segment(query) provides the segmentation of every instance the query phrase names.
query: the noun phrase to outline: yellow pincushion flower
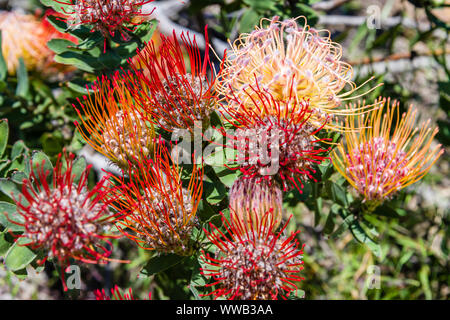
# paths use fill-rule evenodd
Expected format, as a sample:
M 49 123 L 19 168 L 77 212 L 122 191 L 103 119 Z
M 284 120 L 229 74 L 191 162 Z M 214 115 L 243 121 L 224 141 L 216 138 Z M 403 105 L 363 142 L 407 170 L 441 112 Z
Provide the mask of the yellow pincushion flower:
M 395 101 L 391 103 L 389 98 L 377 101 L 381 107 L 373 110 L 365 116 L 352 117 L 346 120 L 346 125 L 350 130 L 344 134 L 344 139 L 332 153 L 332 159 L 335 167 L 359 193 L 365 201 L 369 201 L 376 206 L 384 200 L 392 197 L 395 192 L 412 184 L 423 177 L 443 152 L 441 145 L 432 146 L 432 142 L 439 129 L 430 127 L 430 120 L 418 125 L 416 123 L 417 110 L 411 106 L 408 111 L 400 115 L 399 108 L 399 103 Z
M 338 44 L 331 41 L 329 31 L 310 28 L 307 24 L 306 18 L 302 17 L 281 21 L 275 16 L 272 20 L 262 19 L 259 27 L 250 33 L 241 35 L 232 46 L 232 52 L 226 62 L 217 87 L 218 91 L 225 96 L 238 98 L 246 104 L 248 109 L 252 109 L 263 116 L 271 110 L 262 110 L 258 104 L 254 102 L 251 95 L 245 93 L 249 87 L 254 88 L 259 88 L 269 93 L 278 101 L 287 101 L 292 98 L 298 103 L 307 100 L 317 114 L 309 120 L 321 127 L 325 119 L 332 119 L 337 115 L 345 115 L 357 113 L 360 109 L 340 109 L 341 101 L 357 89 L 356 85 L 352 81 L 352 67 L 341 60 L 342 56 L 342 47 Z M 324 127 L 329 128 L 339 128 L 339 125 L 330 122 Z M 347 84 L 350 90 L 344 93 L 340 93 Z M 268 22 L 269 26 L 264 26 Z

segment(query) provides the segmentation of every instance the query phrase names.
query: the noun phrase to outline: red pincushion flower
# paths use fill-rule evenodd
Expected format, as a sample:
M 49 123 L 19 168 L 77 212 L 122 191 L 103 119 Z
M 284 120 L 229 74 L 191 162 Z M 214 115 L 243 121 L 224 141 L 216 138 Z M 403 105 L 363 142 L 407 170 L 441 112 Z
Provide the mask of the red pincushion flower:
M 129 293 L 122 294 L 120 289 L 116 284 L 111 290 L 111 296 L 106 295 L 105 290 L 103 289 L 101 290 L 97 289 L 94 293 L 97 301 L 98 300 L 113 300 L 111 299 L 118 300 L 136 300 L 133 295 L 131 287 L 129 290 Z M 151 300 L 151 292 L 149 292 L 149 300 Z
M 327 158 L 326 153 L 331 149 L 322 147 L 319 143 L 329 139 L 321 139 L 316 136 L 322 129 L 328 119 L 315 115 L 323 121 L 320 127 L 310 123 L 309 119 L 315 112 L 310 106 L 308 101 L 298 102 L 292 98 L 282 102 L 275 100 L 271 94 L 258 88 L 249 87 L 249 98 L 255 104 L 266 110 L 266 115 L 261 115 L 248 108 L 238 97 L 234 96 L 227 98 L 239 107 L 230 107 L 225 111 L 230 116 L 223 118 L 237 128 L 232 134 L 224 130 L 220 131 L 228 138 L 227 147 L 237 150 L 237 154 L 234 160 L 245 177 L 250 178 L 258 177 L 262 179 L 272 180 L 277 177 L 282 183 L 284 190 L 295 187 L 302 193 L 303 181 L 311 180 L 316 181 L 313 175 L 315 171 L 314 167 Z
M 218 298 L 245 300 L 275 300 L 280 296 L 285 300 L 297 287 L 296 283 L 304 279 L 297 274 L 303 269 L 302 264 L 303 245 L 301 249 L 296 237 L 298 231 L 288 236 L 283 235 L 286 224 L 278 234 L 273 231 L 273 221 L 268 218 L 262 218 L 257 225 L 242 223 L 239 219 L 244 213 L 239 214 L 236 218 L 233 212 L 230 220 L 226 219 L 222 213 L 222 222 L 227 232 L 227 236 L 215 226 L 210 224 L 212 232 L 204 230 L 211 242 L 218 247 L 214 257 L 207 253 L 203 253 L 202 258 L 206 265 L 200 272 L 206 276 L 210 276 L 216 281 L 205 286 L 216 286 L 215 290 L 208 294 Z M 247 211 L 249 218 L 251 213 Z
M 142 6 L 154 1 L 152 0 L 69 0 L 63 1 L 53 0 L 63 5 L 67 5 L 71 6 L 73 11 L 65 11 L 63 6 L 62 8 L 64 12 L 68 15 L 67 19 L 70 24 L 74 26 L 85 24 L 92 26 L 94 30 L 98 30 L 106 37 L 110 35 L 114 36 L 115 32 L 119 31 L 126 40 L 126 35 L 123 30 L 133 31 L 128 27 L 140 24 L 134 21 L 141 16 L 151 15 L 142 11 Z
M 49 258 L 57 259 L 62 269 L 63 285 L 67 290 L 64 280 L 64 270 L 71 258 L 87 263 L 97 263 L 107 261 L 112 251 L 104 245 L 113 246 L 108 239 L 116 238 L 116 236 L 106 234 L 106 230 L 117 216 L 110 212 L 108 208 L 110 200 L 106 200 L 105 196 L 107 192 L 103 185 L 106 177 L 90 190 L 88 188 L 89 165 L 81 174 L 78 181 L 75 180 L 76 175 L 72 172 L 74 160 L 74 154 L 65 155 L 65 164 L 61 159 L 61 153 L 52 173 L 44 168 L 44 162 L 36 165 L 29 178 L 23 180 L 22 193 L 15 201 L 18 214 L 23 217 L 23 223 L 11 220 L 10 222 L 23 226 L 25 230 L 17 239 L 23 238 L 30 241 L 22 245 L 29 246 L 33 249 L 39 249 L 47 251 L 45 258 L 38 263 L 43 263 Z M 66 167 L 64 172 L 62 166 Z
M 139 76 L 135 78 L 130 78 L 130 90 L 134 92 L 136 99 L 143 109 L 156 120 L 160 126 L 168 131 L 172 131 L 177 128 L 193 130 L 196 121 L 200 121 L 206 127 L 209 123 L 210 112 L 217 107 L 217 95 L 214 90 L 215 77 L 209 56 L 209 42 L 206 34 L 206 48 L 203 60 L 195 38 L 191 39 L 188 34 L 181 34 L 182 46 L 186 49 L 190 65 L 186 64 L 181 44 L 180 44 L 174 31 L 172 38 L 161 35 L 161 41 L 157 50 L 153 41 L 149 42 L 143 50 L 139 51 L 136 57 L 129 64 Z M 208 76 L 207 69 L 211 70 Z

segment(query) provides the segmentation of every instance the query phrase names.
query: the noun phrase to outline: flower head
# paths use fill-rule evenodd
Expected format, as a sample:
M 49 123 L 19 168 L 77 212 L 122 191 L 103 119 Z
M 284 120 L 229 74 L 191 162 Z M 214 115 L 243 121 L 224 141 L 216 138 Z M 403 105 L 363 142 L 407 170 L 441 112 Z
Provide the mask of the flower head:
M 275 233 L 269 219 L 263 218 L 255 226 L 242 223 L 239 218 L 233 217 L 233 212 L 229 222 L 222 214 L 222 219 L 227 235 L 221 232 L 218 228 L 211 224 L 212 232 L 204 230 L 211 242 L 218 246 L 214 257 L 207 253 L 203 253 L 202 258 L 206 265 L 201 271 L 205 276 L 211 277 L 216 281 L 206 286 L 216 286 L 215 290 L 208 294 L 218 298 L 222 297 L 231 300 L 235 299 L 244 300 L 261 300 L 276 299 L 280 296 L 285 299 L 292 291 L 297 289 L 297 282 L 304 280 L 298 273 L 303 269 L 302 263 L 303 246 L 300 246 L 296 238 L 297 233 L 293 233 L 289 236 L 284 235 L 284 227 L 279 233 Z
M 140 162 L 136 168 L 131 168 L 128 173 L 128 181 L 122 180 L 116 191 L 121 197 L 118 209 L 124 213 L 125 218 L 118 222 L 118 226 L 124 234 L 144 249 L 183 255 L 190 253 L 190 237 L 197 220 L 196 215 L 197 209 L 202 193 L 202 183 L 199 179 L 199 174 L 194 166 L 190 181 L 186 187 L 182 184 L 180 168 L 172 160 L 168 150 L 160 143 L 155 150 L 154 159 L 148 159 Z
M 366 117 L 362 116 L 346 121 L 346 126 L 352 129 L 345 133 L 344 139 L 332 153 L 333 164 L 336 168 L 362 196 L 365 201 L 381 202 L 392 197 L 395 192 L 415 182 L 423 177 L 443 152 L 440 145 L 432 146 L 432 140 L 439 130 L 430 128 L 430 120 L 419 125 L 416 124 L 417 110 L 410 107 L 407 112 L 400 115 L 398 102 L 391 103 L 389 99 L 378 100 L 381 108 L 371 111 Z
M 104 243 L 111 245 L 109 239 L 117 236 L 107 235 L 106 230 L 118 216 L 111 213 L 109 209 L 110 200 L 106 198 L 107 189 L 103 185 L 105 180 L 100 181 L 95 187 L 90 190 L 87 181 L 90 167 L 86 168 L 81 174 L 77 182 L 73 167 L 74 154 L 69 154 L 63 163 L 60 155 L 52 173 L 45 169 L 44 163 L 37 164 L 28 179 L 23 179 L 22 194 L 14 200 L 17 206 L 17 213 L 23 217 L 23 222 L 12 222 L 23 226 L 25 231 L 18 237 L 29 241 L 25 245 L 35 249 L 40 249 L 48 251 L 42 263 L 49 258 L 56 258 L 63 269 L 71 258 L 87 263 L 106 262 L 111 252 Z M 66 167 L 64 172 L 62 166 Z
M 48 11 L 42 20 L 34 15 L 4 11 L 0 13 L 0 29 L 2 32 L 2 52 L 7 65 L 9 74 L 15 74 L 19 65 L 19 58 L 23 57 L 26 68 L 37 72 L 44 77 L 49 78 L 57 76 L 60 77 L 69 72 L 74 70 L 73 67 L 57 63 L 54 60 L 55 53 L 47 47 L 47 42 L 55 38 L 62 38 L 77 42 L 76 39 L 71 36 L 58 31 L 46 21 L 46 16 L 52 12 Z
M 352 114 L 359 111 L 355 109 L 339 109 L 342 99 L 357 89 L 352 80 L 352 67 L 341 60 L 342 56 L 342 49 L 340 45 L 331 41 L 329 30 L 318 31 L 308 26 L 305 17 L 280 21 L 275 16 L 272 20 L 261 19 L 261 25 L 249 34 L 244 34 L 233 43 L 231 57 L 225 62 L 225 66 L 217 84 L 217 90 L 225 96 L 229 96 L 231 90 L 246 106 L 263 115 L 271 115 L 274 110 L 270 109 L 263 109 L 253 101 L 249 95 L 245 92 L 248 87 L 260 87 L 268 92 L 278 101 L 284 101 L 291 98 L 298 103 L 307 100 L 315 112 L 310 119 L 312 123 L 321 126 L 321 120 L 317 121 L 317 116 L 334 119 L 336 115 Z M 338 129 L 339 125 L 329 121 L 324 127 Z M 346 85 L 350 85 L 350 91 L 340 95 Z M 303 20 L 303 24 L 298 23 L 298 19 Z M 263 26 L 266 21 L 270 24 Z
M 81 25 L 88 25 L 93 27 L 92 31 L 100 31 L 104 37 L 114 36 L 115 32 L 119 32 L 126 41 L 129 37 L 126 31 L 130 31 L 138 24 L 141 17 L 150 15 L 151 13 L 144 13 L 142 6 L 152 2 L 154 0 L 64 0 L 53 0 L 59 3 L 71 6 L 72 11 L 64 12 L 68 15 L 67 20 L 69 24 L 75 27 Z
M 130 164 L 134 164 L 153 155 L 153 148 L 155 135 L 153 125 L 141 116 L 141 111 L 135 106 L 134 101 L 131 95 L 123 81 L 120 77 L 113 77 L 111 80 L 104 77 L 96 82 L 91 88 L 92 94 L 88 96 L 84 96 L 82 101 L 77 97 L 81 109 L 74 105 L 80 118 L 80 123 L 76 122 L 77 126 L 85 141 L 97 151 L 101 153 L 121 168 L 127 168 Z
M 274 220 L 272 224 L 275 229 L 280 225 L 282 218 L 283 205 L 282 202 L 283 201 L 282 192 L 276 182 L 258 178 L 246 178 L 241 175 L 233 184 L 230 190 L 229 198 L 230 208 L 235 214 L 234 216 L 244 223 L 249 225 L 252 224 L 256 227 L 258 221 L 264 218 Z M 252 213 L 247 216 L 246 212 Z M 243 213 L 243 217 L 239 215 Z M 247 219 L 251 217 L 251 221 Z
M 109 296 L 106 294 L 104 289 L 101 290 L 97 289 L 94 293 L 97 301 L 98 300 L 138 300 L 134 298 L 133 293 L 131 288 L 129 288 L 129 292 L 123 294 L 120 289 L 116 284 L 111 290 L 111 295 Z M 151 292 L 149 292 L 149 300 L 151 300 Z
M 281 180 L 284 190 L 295 187 L 301 192 L 303 181 L 314 180 L 315 166 L 321 163 L 326 157 L 326 153 L 329 149 L 321 146 L 321 142 L 327 141 L 316 136 L 328 121 L 326 117 L 316 117 L 322 121 L 322 127 L 317 127 L 311 124 L 309 120 L 315 113 L 308 101 L 297 102 L 292 97 L 283 101 L 278 101 L 269 92 L 256 88 L 250 87 L 246 92 L 254 104 L 260 106 L 261 110 L 273 110 L 270 115 L 262 115 L 250 108 L 236 94 L 232 101 L 239 107 L 235 109 L 228 109 L 228 121 L 238 128 L 232 134 L 222 129 L 222 133 L 227 137 L 227 148 L 234 148 L 237 152 L 235 160 L 245 177 L 258 177 L 270 180 L 277 179 Z
M 160 126 L 169 131 L 179 128 L 193 130 L 196 120 L 204 125 L 208 124 L 210 113 L 216 108 L 217 98 L 214 89 L 214 74 L 209 57 L 209 43 L 206 35 L 206 51 L 202 62 L 200 51 L 195 38 L 191 39 L 189 35 L 181 34 L 182 45 L 186 49 L 190 65 L 186 64 L 182 48 L 174 31 L 173 37 L 162 36 L 157 50 L 153 41 L 149 42 L 143 50 L 139 51 L 137 56 L 129 63 L 139 76 L 137 79 L 130 79 L 130 87 L 135 94 L 136 99 L 144 110 L 154 118 Z M 208 76 L 208 69 L 212 72 Z

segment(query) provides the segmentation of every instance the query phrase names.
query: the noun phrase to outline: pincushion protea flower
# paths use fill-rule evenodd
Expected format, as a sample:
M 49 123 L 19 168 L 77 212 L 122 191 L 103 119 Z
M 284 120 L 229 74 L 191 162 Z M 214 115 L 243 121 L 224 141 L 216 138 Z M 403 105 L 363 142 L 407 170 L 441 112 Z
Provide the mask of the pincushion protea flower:
M 216 281 L 205 286 L 216 286 L 215 290 L 208 294 L 218 298 L 225 298 L 231 300 L 273 300 L 279 297 L 286 299 L 297 287 L 296 283 L 304 279 L 298 274 L 303 268 L 302 263 L 303 245 L 301 249 L 296 236 L 298 231 L 288 236 L 283 235 L 286 224 L 279 233 L 274 233 L 271 219 L 263 218 L 255 226 L 242 223 L 239 218 L 233 217 L 233 210 L 229 221 L 222 215 L 222 222 L 227 232 L 227 236 L 215 226 L 210 223 L 211 232 L 205 229 L 208 239 L 218 247 L 214 257 L 207 253 L 203 252 L 202 258 L 206 266 L 201 269 L 201 273 L 208 277 L 212 277 Z
M 76 42 L 77 40 L 71 36 L 58 31 L 46 21 L 46 16 L 54 13 L 49 9 L 43 18 L 41 19 L 34 15 L 6 11 L 0 12 L 0 28 L 2 35 L 2 52 L 7 65 L 9 74 L 15 74 L 19 64 L 19 58 L 22 57 L 27 69 L 36 71 L 44 77 L 49 78 L 57 76 L 60 77 L 74 70 L 74 67 L 68 66 L 54 62 L 55 53 L 47 47 L 47 42 L 55 38 L 64 38 Z
M 143 13 L 142 6 L 152 2 L 154 0 L 53 0 L 56 2 L 66 6 L 70 6 L 72 10 L 64 11 L 68 17 L 66 18 L 69 24 L 74 27 L 81 25 L 88 25 L 93 27 L 93 31 L 99 30 L 104 37 L 114 36 L 116 31 L 120 33 L 124 40 L 128 40 L 129 36 L 126 31 L 132 32 L 134 28 L 138 25 L 142 17 L 150 15 L 153 12 L 147 13 Z
M 280 225 L 282 219 L 283 203 L 282 204 L 283 199 L 282 192 L 279 186 L 274 182 L 259 178 L 247 178 L 240 176 L 233 184 L 230 190 L 229 197 L 230 209 L 237 214 L 233 215 L 243 223 L 248 225 L 252 224 L 256 227 L 258 221 L 262 220 L 264 218 L 273 220 L 273 227 L 276 228 Z M 247 216 L 246 212 L 252 213 Z M 243 213 L 245 214 L 242 216 L 238 216 Z M 251 221 L 247 219 L 251 217 Z
M 94 293 L 97 301 L 98 300 L 138 300 L 133 297 L 132 289 L 130 288 L 128 293 L 122 294 L 121 290 L 120 289 L 116 284 L 111 290 L 111 295 L 109 296 L 106 294 L 104 289 L 101 290 L 97 289 Z M 149 292 L 149 300 L 151 300 L 151 292 Z
M 417 181 L 423 177 L 443 152 L 440 145 L 432 146 L 432 140 L 439 130 L 430 128 L 430 120 L 419 125 L 415 123 L 417 112 L 412 106 L 400 116 L 399 103 L 395 101 L 391 103 L 389 99 L 380 99 L 381 106 L 367 115 L 347 120 L 345 125 L 351 129 L 345 133 L 344 139 L 332 153 L 333 164 L 336 168 L 361 195 L 365 201 L 371 201 L 374 205 L 392 197 L 395 192 Z
M 233 94 L 238 95 L 247 108 L 252 108 L 262 115 L 272 115 L 273 109 L 261 109 L 259 105 L 255 104 L 245 91 L 249 86 L 258 87 L 267 90 L 277 101 L 284 101 L 293 97 L 297 104 L 308 99 L 310 106 L 316 110 L 310 121 L 320 126 L 322 122 L 316 119 L 316 115 L 333 119 L 338 115 L 345 115 L 362 112 L 358 109 L 340 109 L 341 101 L 357 89 L 356 85 L 351 81 L 352 75 L 352 67 L 341 60 L 342 56 L 342 49 L 340 45 L 331 41 L 329 31 L 325 30 L 318 31 L 308 26 L 304 16 L 280 22 L 278 16 L 270 19 L 262 19 L 259 27 L 249 34 L 244 34 L 232 44 L 232 53 L 226 63 L 217 85 L 217 90 L 225 96 L 229 96 L 231 90 Z M 328 128 L 339 129 L 339 125 L 329 121 L 324 127 Z M 350 85 L 350 91 L 340 94 L 346 85 Z M 296 23 L 299 19 L 303 20 L 303 24 Z M 270 24 L 264 27 L 266 21 Z
M 95 82 L 91 89 L 92 94 L 83 97 L 83 101 L 77 98 L 82 111 L 75 104 L 74 106 L 80 118 L 80 123 L 76 122 L 79 131 L 87 143 L 97 151 L 101 153 L 121 168 L 127 168 L 129 165 L 150 157 L 153 153 L 153 148 L 155 135 L 153 125 L 147 121 L 143 119 L 140 112 L 135 105 L 132 97 L 125 84 L 120 77 L 115 76 L 111 79 L 104 77 Z
M 210 112 L 217 107 L 217 96 L 214 90 L 215 77 L 209 56 L 209 42 L 206 34 L 206 49 L 203 61 L 195 37 L 191 39 L 188 34 L 181 33 L 182 46 L 179 42 L 175 31 L 172 37 L 161 36 L 161 42 L 157 50 L 152 40 L 143 50 L 139 51 L 136 57 L 130 62 L 131 66 L 140 77 L 130 79 L 130 87 L 141 107 L 156 120 L 161 127 L 168 131 L 172 131 L 177 128 L 190 130 L 192 133 L 196 121 L 200 121 L 205 128 L 209 123 Z M 182 45 L 187 52 L 190 64 L 186 66 Z
M 18 237 L 30 241 L 22 245 L 29 246 L 33 249 L 39 249 L 47 251 L 45 258 L 39 262 L 43 263 L 49 258 L 56 258 L 62 268 L 63 286 L 67 290 L 64 278 L 64 268 L 71 258 L 86 263 L 105 263 L 112 252 L 106 245 L 113 247 L 109 239 L 118 237 L 106 234 L 107 230 L 118 216 L 111 213 L 109 209 L 110 200 L 106 198 L 107 189 L 103 186 L 105 179 L 101 181 L 91 189 L 87 188 L 90 165 L 82 172 L 79 181 L 75 181 L 75 175 L 72 171 L 74 154 L 65 155 L 64 164 L 60 154 L 52 173 L 45 169 L 44 163 L 37 164 L 28 179 L 23 179 L 22 194 L 14 200 L 17 206 L 17 213 L 23 217 L 23 222 L 11 221 L 13 223 L 23 226 L 25 231 Z M 62 166 L 66 167 L 64 172 Z
M 141 248 L 168 253 L 176 253 L 182 255 L 187 255 L 191 254 L 190 237 L 197 220 L 196 215 L 198 205 L 201 198 L 203 186 L 195 165 L 188 186 L 183 186 L 180 168 L 173 162 L 167 149 L 160 141 L 154 155 L 154 159 L 148 159 L 138 163 L 137 167 L 130 168 L 128 172 L 128 181 L 122 180 L 114 192 L 121 196 L 117 209 L 124 214 L 124 219 L 117 222 L 118 228 L 129 238 L 137 243 Z
M 322 121 L 322 126 L 317 127 L 309 122 L 310 117 L 315 114 L 315 109 L 311 108 L 308 101 L 297 102 L 293 97 L 289 97 L 284 101 L 277 100 L 268 92 L 258 88 L 249 87 L 246 93 L 254 104 L 259 106 L 263 110 L 271 110 L 272 114 L 263 116 L 243 102 L 240 97 L 236 95 L 230 100 L 239 107 L 235 109 L 229 109 L 225 112 L 230 116 L 224 118 L 238 128 L 232 133 L 221 129 L 222 134 L 227 137 L 227 148 L 233 148 L 238 152 L 234 161 L 240 166 L 239 170 L 247 177 L 258 177 L 270 180 L 277 179 L 281 180 L 284 190 L 296 187 L 300 192 L 303 187 L 303 182 L 311 179 L 315 181 L 313 175 L 315 171 L 314 167 L 322 162 L 330 148 L 324 148 L 319 144 L 329 139 L 321 139 L 316 136 L 329 120 L 320 115 L 316 117 Z

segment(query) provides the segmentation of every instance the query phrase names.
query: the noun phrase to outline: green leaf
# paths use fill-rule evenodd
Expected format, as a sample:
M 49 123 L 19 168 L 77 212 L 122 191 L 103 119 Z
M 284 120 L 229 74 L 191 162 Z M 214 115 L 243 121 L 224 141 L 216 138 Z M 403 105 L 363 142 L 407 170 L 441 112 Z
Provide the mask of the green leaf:
M 17 184 L 12 181 L 11 179 L 7 178 L 0 178 L 0 191 L 4 193 L 7 196 L 11 198 L 12 196 L 13 195 L 16 199 L 21 193 L 21 191 Z
M 246 10 L 242 16 L 240 21 L 239 24 L 239 31 L 242 33 L 247 32 L 251 32 L 257 24 L 260 17 L 256 11 L 252 10 Z
M 329 180 L 326 183 L 326 188 L 333 202 L 337 203 L 343 206 L 343 207 L 347 207 L 348 205 L 347 197 L 346 196 L 346 192 L 344 188 L 336 183 L 333 182 Z
M 102 67 L 96 58 L 88 54 L 72 52 L 66 51 L 54 57 L 56 62 L 68 65 L 72 65 L 79 69 L 90 73 L 94 73 Z
M 38 151 L 33 153 L 32 157 L 32 161 L 33 171 L 36 167 L 40 167 L 40 171 L 43 167 L 45 173 L 47 171 L 52 172 L 53 170 L 53 166 L 50 159 L 49 158 L 45 153 L 41 151 Z
M 9 135 L 9 131 L 8 120 L 6 119 L 1 119 L 0 122 L 0 158 L 2 157 L 6 148 L 8 140 Z
M 74 162 L 72 168 L 72 174 L 75 175 L 74 182 L 74 183 L 78 183 L 80 180 L 82 174 L 85 170 L 87 165 L 87 163 L 84 157 L 78 157 Z
M 42 149 L 45 153 L 50 155 L 51 156 L 57 155 L 61 150 L 63 147 L 63 143 L 62 138 L 59 137 L 50 132 L 46 132 L 44 133 L 43 133 L 40 139 L 42 145 Z
M 11 220 L 19 223 L 23 223 L 24 222 L 23 218 L 19 213 L 18 215 L 16 205 L 6 202 L 0 201 L 0 224 L 6 228 L 7 229 L 14 232 L 22 231 L 24 230 L 23 226 L 18 225 L 10 221 Z
M 24 179 L 28 179 L 28 177 L 24 172 L 20 171 L 16 171 L 12 173 L 11 178 L 12 181 L 20 185 L 21 184 L 23 183 Z
M 331 234 L 333 231 L 335 227 L 335 218 L 338 214 L 339 209 L 340 211 L 340 206 L 336 204 L 333 204 L 331 208 L 323 229 L 323 232 L 326 234 Z
M 19 58 L 19 64 L 17 72 L 17 79 L 18 83 L 16 89 L 16 95 L 20 97 L 25 97 L 28 95 L 29 91 L 29 82 L 27 70 L 24 61 L 23 57 Z
M 297 290 L 292 291 L 288 298 L 288 300 L 293 300 L 304 299 L 306 294 L 304 290 L 297 289 Z
M 6 62 L 3 56 L 2 50 L 0 50 L 0 80 L 5 80 L 7 76 L 8 73 L 7 66 Z M 0 29 L 0 48 L 2 48 L 2 34 Z
M 190 258 L 195 260 L 193 264 L 193 269 L 190 281 L 189 288 L 190 290 L 193 294 L 196 300 L 202 300 L 202 298 L 197 287 L 201 287 L 203 288 L 207 282 L 207 280 L 205 276 L 200 273 L 201 265 L 199 261 L 199 257 L 194 257 Z
M 28 151 L 28 149 L 25 144 L 22 140 L 18 140 L 20 141 L 16 141 L 12 147 L 11 152 L 11 159 L 13 160 L 23 153 L 27 153 Z
M 96 47 L 101 46 L 103 47 L 104 41 L 104 37 L 100 34 L 102 33 L 92 33 L 92 34 L 76 46 L 77 49 L 82 50 L 90 50 Z
M 334 239 L 337 238 L 345 232 L 353 222 L 354 221 L 356 220 L 356 217 L 352 214 L 345 217 L 342 224 L 338 227 L 338 229 L 334 231 L 332 235 L 331 235 Z
M 147 264 L 139 273 L 145 277 L 149 277 L 153 275 L 161 272 L 181 262 L 186 258 L 175 254 L 162 254 L 152 258 Z
M 227 193 L 227 191 L 225 185 L 219 181 L 209 182 L 211 181 L 204 181 L 203 183 L 204 187 L 204 190 L 207 201 L 211 204 L 217 204 L 221 202 L 225 197 Z
M 87 83 L 79 79 L 75 79 L 72 81 L 67 82 L 67 86 L 71 89 L 78 93 L 85 94 L 89 94 L 89 92 L 87 88 L 86 87 Z M 78 132 L 78 131 L 79 130 L 75 131 Z
M 349 228 L 353 235 L 355 239 L 359 242 L 364 244 L 368 246 L 368 248 L 376 255 L 374 256 L 380 257 L 381 255 L 381 248 L 379 244 L 375 242 L 372 238 L 370 238 L 357 220 L 354 220 L 349 226 Z
M 224 166 L 221 167 L 213 166 L 213 168 L 217 176 L 224 185 L 229 188 L 231 187 L 240 174 L 239 170 L 232 170 Z
M 8 242 L 6 238 L 6 230 L 4 230 L 4 231 L 0 233 L 0 257 L 4 257 L 4 256 L 7 252 L 13 243 Z
M 70 3 L 71 0 L 60 1 L 50 0 L 40 0 L 43 5 L 49 7 L 53 8 L 56 12 L 62 13 L 66 15 L 74 10 L 72 5 Z
M 57 54 L 61 54 L 64 52 L 72 50 L 76 45 L 76 44 L 66 39 L 51 39 L 47 44 L 48 47 Z
M 5 256 L 5 260 L 4 262 L 6 267 L 11 271 L 15 271 L 23 269 L 28 265 L 35 259 L 37 255 L 27 247 L 22 245 L 30 240 L 24 238 L 20 238 L 14 243 L 8 251 Z

